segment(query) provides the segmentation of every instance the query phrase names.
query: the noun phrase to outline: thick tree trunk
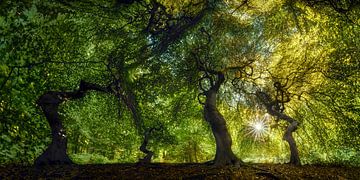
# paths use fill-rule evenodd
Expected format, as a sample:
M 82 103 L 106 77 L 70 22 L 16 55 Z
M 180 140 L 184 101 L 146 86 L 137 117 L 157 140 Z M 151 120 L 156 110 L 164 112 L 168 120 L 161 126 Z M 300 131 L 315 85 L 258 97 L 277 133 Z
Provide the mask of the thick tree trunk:
M 232 140 L 227 128 L 225 119 L 218 110 L 216 104 L 216 96 L 221 84 L 224 82 L 224 74 L 218 74 L 218 79 L 214 86 L 213 86 L 205 93 L 206 97 L 204 108 L 204 117 L 206 121 L 210 124 L 216 143 L 216 153 L 214 161 L 214 165 L 227 165 L 231 164 L 234 165 L 238 165 L 242 162 L 236 157 L 231 148 L 232 144 Z
M 292 135 L 292 134 L 297 128 L 298 123 L 295 121 L 293 121 L 287 128 L 285 133 L 283 137 L 288 143 L 290 148 L 291 155 L 290 156 L 290 162 L 288 163 L 296 165 L 301 165 L 301 161 L 300 160 L 298 151 L 296 143 Z
M 292 133 L 297 129 L 298 123 L 297 121 L 283 113 L 281 113 L 277 111 L 272 110 L 268 110 L 268 112 L 269 114 L 279 118 L 280 119 L 287 121 L 289 123 L 290 123 L 286 130 L 285 131 L 285 135 L 284 133 L 283 139 L 287 141 L 289 145 L 290 151 L 290 162 L 288 163 L 295 165 L 301 165 L 301 161 L 300 160 L 298 151 L 295 139 L 293 137 Z
M 63 101 L 59 98 L 60 94 L 55 92 L 48 92 L 39 98 L 38 104 L 42 109 L 51 128 L 52 141 L 44 153 L 39 156 L 35 161 L 35 165 L 43 165 L 66 164 L 71 164 L 72 162 L 66 153 L 67 149 L 67 143 L 66 134 L 60 119 L 58 111 L 58 106 Z
M 67 100 L 74 99 L 78 99 L 84 97 L 86 92 L 89 90 L 95 90 L 105 92 L 110 92 L 110 88 L 104 88 L 95 84 L 84 82 L 86 81 L 81 81 L 79 90 L 71 92 L 56 92 L 50 91 L 45 93 L 38 99 L 37 103 L 43 111 L 48 122 L 51 128 L 52 140 L 51 144 L 48 147 L 35 161 L 35 165 L 43 165 L 66 164 L 71 164 L 72 162 L 67 154 L 67 140 L 65 131 L 58 113 L 58 108 L 61 103 Z

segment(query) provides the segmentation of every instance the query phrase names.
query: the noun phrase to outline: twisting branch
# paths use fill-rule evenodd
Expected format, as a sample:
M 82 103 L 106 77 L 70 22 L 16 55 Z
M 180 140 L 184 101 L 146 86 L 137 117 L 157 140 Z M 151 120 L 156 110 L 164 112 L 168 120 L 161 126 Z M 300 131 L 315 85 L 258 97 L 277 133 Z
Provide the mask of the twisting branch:
M 221 85 L 225 80 L 224 73 L 221 71 L 214 70 L 210 63 L 205 60 L 202 60 L 200 56 L 199 57 L 198 52 L 199 54 L 201 49 L 208 49 L 207 45 L 211 43 L 212 39 L 210 33 L 205 30 L 206 29 L 202 27 L 201 29 L 200 27 L 200 32 L 204 34 L 206 37 L 207 41 L 206 45 L 203 46 L 205 47 L 201 47 L 197 48 L 193 51 L 191 53 L 195 60 L 197 69 L 199 72 L 203 74 L 199 79 L 198 82 L 201 93 L 198 95 L 198 99 L 201 104 L 203 104 L 200 100 L 200 96 L 203 95 L 207 96 L 206 95 L 208 91 L 213 90 L 218 91 Z M 203 82 L 205 81 L 208 80 L 209 84 L 209 89 L 207 89 L 203 86 Z M 210 57 L 205 56 L 208 58 Z
M 249 59 L 245 62 L 241 62 L 237 65 L 229 66 L 220 70 L 215 70 L 208 61 L 201 59 L 204 58 L 208 58 L 206 53 L 203 58 L 198 54 L 203 50 L 209 49 L 208 45 L 212 42 L 212 38 L 210 34 L 206 29 L 202 27 L 199 31 L 206 37 L 207 43 L 201 47 L 194 49 L 191 53 L 195 60 L 197 69 L 203 75 L 199 78 L 198 82 L 201 93 L 198 95 L 198 99 L 201 104 L 204 104 L 200 100 L 200 96 L 204 95 L 206 96 L 207 91 L 217 89 L 216 92 L 220 87 L 220 86 L 225 80 L 225 74 L 230 71 L 235 72 L 235 76 L 231 81 L 234 86 L 238 85 L 238 81 L 239 83 L 244 78 L 248 78 L 252 76 L 254 72 L 252 64 L 255 60 L 254 58 Z M 204 86 L 204 81 L 208 81 L 210 86 L 208 90 Z
M 200 93 L 197 95 L 198 102 L 202 105 L 205 105 L 205 102 L 201 101 L 201 96 L 206 96 L 204 92 Z
M 154 34 L 158 39 L 159 37 L 159 41 L 153 49 L 155 54 L 161 54 L 170 46 L 172 42 L 176 41 L 184 35 L 186 31 L 196 26 L 202 19 L 207 14 L 212 11 L 213 7 L 209 6 L 209 1 L 205 0 L 200 3 L 191 3 L 191 5 L 196 6 L 202 6 L 200 10 L 194 14 L 193 16 L 194 12 L 181 12 L 184 14 L 179 17 L 172 15 L 170 17 L 165 14 L 158 14 L 159 18 L 163 17 L 167 18 L 162 19 L 164 26 L 162 27 L 158 25 L 161 25 L 160 18 L 159 21 L 160 23 L 156 22 L 154 25 L 160 30 L 157 30 L 158 34 Z M 191 7 L 186 9 L 192 9 Z M 151 21 L 148 22 L 151 23 Z
M 41 107 L 45 106 L 48 104 L 59 104 L 63 102 L 63 101 L 77 99 L 83 98 L 86 94 L 87 91 L 93 90 L 101 92 L 110 93 L 111 93 L 111 89 L 110 85 L 106 87 L 101 86 L 96 84 L 87 82 L 83 80 L 80 81 L 79 89 L 75 91 L 67 92 L 61 92 L 49 91 L 44 94 L 38 99 L 37 104 Z
M 231 84 L 237 93 L 241 93 L 241 92 L 249 94 L 247 93 L 244 87 L 246 83 L 250 83 L 254 84 L 255 80 L 260 77 L 253 78 L 254 72 L 254 70 L 252 64 L 254 61 L 254 59 L 250 59 L 245 62 L 242 62 L 241 64 L 224 68 L 222 71 L 227 73 L 228 75 L 230 71 L 232 73 L 233 73 L 231 81 Z
M 206 73 L 204 73 L 204 74 L 201 78 L 200 77 L 198 81 L 199 87 L 202 92 L 206 92 L 207 91 L 203 85 L 203 81 L 208 80 L 209 80 L 210 86 L 213 86 L 214 85 L 212 77 Z
M 290 102 L 290 94 L 287 92 L 285 88 L 287 83 L 285 85 L 281 85 L 281 83 L 277 81 L 274 84 L 274 86 L 276 93 L 274 105 L 275 109 L 282 113 L 283 112 L 285 108 L 284 104 L 288 102 Z
M 203 75 L 198 81 L 199 81 L 199 87 L 202 92 L 201 93 L 205 94 L 210 90 L 216 89 L 218 90 L 223 82 L 225 81 L 225 78 L 223 72 L 210 69 L 207 68 L 202 65 L 201 66 L 199 62 L 198 65 L 197 69 L 204 74 Z M 203 81 L 208 79 L 210 88 L 208 89 L 206 89 L 203 85 Z

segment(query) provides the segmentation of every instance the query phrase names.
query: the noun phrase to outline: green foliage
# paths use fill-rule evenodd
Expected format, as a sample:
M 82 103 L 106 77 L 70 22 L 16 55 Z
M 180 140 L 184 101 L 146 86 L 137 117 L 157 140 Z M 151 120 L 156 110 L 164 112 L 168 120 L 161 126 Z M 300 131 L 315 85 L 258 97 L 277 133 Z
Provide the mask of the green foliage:
M 147 148 L 155 152 L 154 162 L 204 162 L 214 158 L 215 144 L 211 129 L 203 119 L 202 107 L 197 100 L 199 75 L 193 53 L 205 60 L 207 65 L 216 70 L 224 71 L 227 79 L 219 94 L 219 109 L 224 116 L 233 141 L 233 151 L 242 159 L 249 162 L 285 163 L 289 155 L 288 145 L 281 139 L 287 125 L 271 117 L 267 122 L 270 127 L 266 135 L 260 139 L 254 139 L 247 131 L 248 124 L 265 113 L 254 97 L 255 90 L 265 89 L 274 94 L 274 82 L 280 82 L 292 98 L 285 106 L 285 113 L 302 123 L 294 135 L 298 145 L 303 163 L 327 163 L 351 165 L 359 165 L 360 139 L 360 86 L 359 61 L 360 27 L 355 15 L 359 13 L 358 6 L 343 15 L 326 4 L 320 10 L 317 4 L 311 6 L 305 1 L 273 1 L 251 0 L 242 6 L 238 1 L 209 1 L 210 6 L 197 0 L 189 1 L 157 1 L 162 7 L 155 9 L 152 1 L 137 2 L 127 5 L 118 5 L 111 1 L 4 1 L 0 3 L 0 163 L 31 164 L 50 142 L 50 130 L 41 110 L 36 104 L 36 99 L 46 91 L 71 91 L 77 88 L 81 79 L 104 86 L 117 83 L 119 95 L 131 95 L 141 120 L 140 125 L 136 125 L 133 115 L 121 96 L 91 92 L 81 99 L 61 104 L 60 113 L 68 136 L 68 153 L 74 162 L 82 164 L 97 163 L 135 162 L 144 156 L 139 149 L 147 129 L 154 128 Z M 249 63 L 251 67 L 242 71 L 252 75 L 240 77 L 241 90 L 233 88 L 232 79 L 239 78 L 240 70 L 225 70 L 230 67 L 241 67 Z M 197 22 L 193 18 L 199 13 L 205 13 Z M 160 46 L 166 47 L 165 51 L 159 51 Z M 151 33 L 148 27 L 158 30 Z M 160 19 L 152 22 L 151 18 Z

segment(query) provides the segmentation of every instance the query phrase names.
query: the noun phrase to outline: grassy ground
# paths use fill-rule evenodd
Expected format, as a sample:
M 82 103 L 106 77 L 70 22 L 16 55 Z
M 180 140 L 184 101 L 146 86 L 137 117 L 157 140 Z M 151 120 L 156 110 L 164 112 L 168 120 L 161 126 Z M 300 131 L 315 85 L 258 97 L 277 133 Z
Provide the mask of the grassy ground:
M 285 164 L 247 164 L 240 167 L 227 166 L 221 167 L 215 167 L 202 164 L 152 164 L 141 166 L 134 164 L 106 164 L 102 165 L 76 165 L 36 167 L 10 165 L 0 167 L 0 179 L 86 179 L 341 179 L 360 179 L 360 167 L 350 167 L 322 166 L 308 165 L 298 167 Z

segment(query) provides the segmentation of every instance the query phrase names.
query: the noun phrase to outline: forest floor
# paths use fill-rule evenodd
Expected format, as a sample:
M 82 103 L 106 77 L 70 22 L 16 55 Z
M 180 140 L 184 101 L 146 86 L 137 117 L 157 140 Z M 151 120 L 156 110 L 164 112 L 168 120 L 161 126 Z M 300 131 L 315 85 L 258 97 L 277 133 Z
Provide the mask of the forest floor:
M 136 164 L 101 164 L 93 165 L 71 165 L 38 167 L 10 165 L 6 166 L 0 166 L 0 179 L 340 179 L 360 179 L 360 167 L 323 166 L 317 165 L 294 166 L 286 164 L 246 164 L 239 167 L 230 166 L 216 167 L 203 164 L 150 164 L 141 166 Z

